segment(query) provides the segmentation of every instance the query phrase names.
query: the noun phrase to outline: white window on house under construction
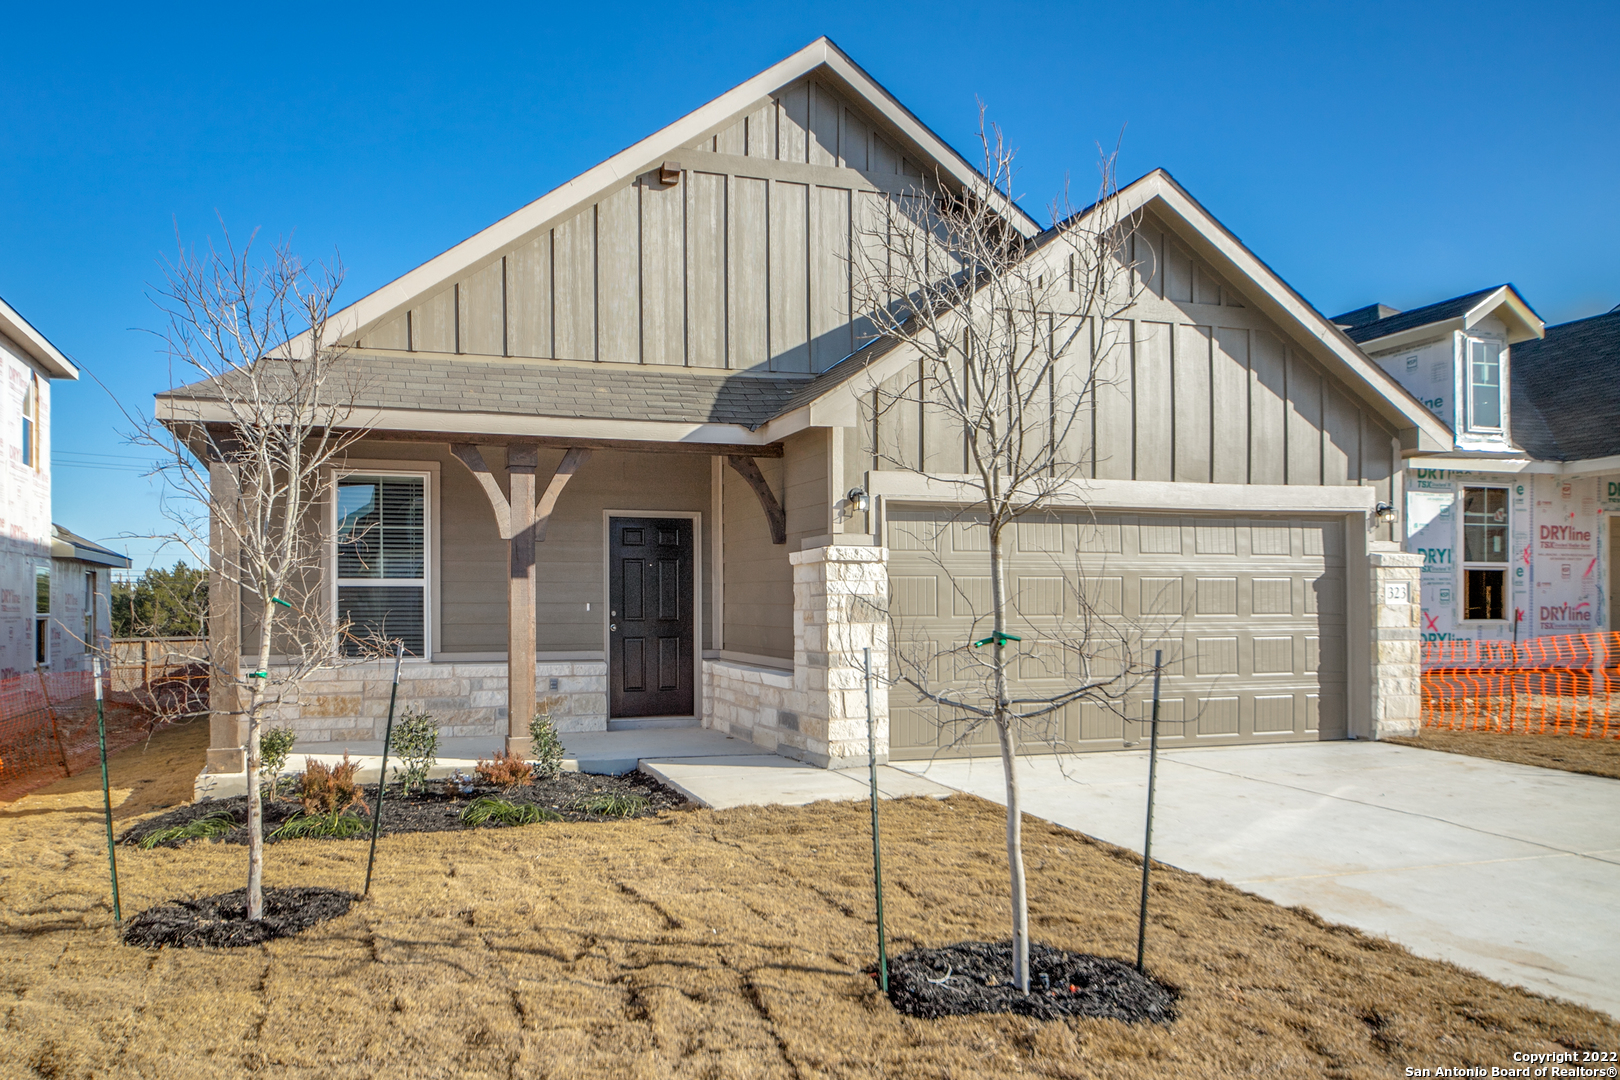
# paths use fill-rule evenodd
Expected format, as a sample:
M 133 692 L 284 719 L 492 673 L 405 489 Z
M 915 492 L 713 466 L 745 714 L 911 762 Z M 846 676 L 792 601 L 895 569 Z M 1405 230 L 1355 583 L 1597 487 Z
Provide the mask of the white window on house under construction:
M 335 545 L 335 608 L 340 623 L 348 624 L 341 650 L 348 655 L 359 655 L 384 642 L 403 642 L 407 656 L 429 656 L 427 476 L 416 474 L 391 474 L 342 475 L 337 479 Z
M 1502 370 L 1502 346 L 1496 342 L 1469 338 L 1467 344 L 1468 408 L 1468 426 L 1470 430 L 1485 433 L 1497 433 L 1503 431 Z
M 1465 487 L 1463 493 L 1462 530 L 1463 534 L 1464 614 L 1465 621 L 1502 621 L 1506 619 L 1507 572 L 1510 557 L 1507 489 L 1494 487 Z

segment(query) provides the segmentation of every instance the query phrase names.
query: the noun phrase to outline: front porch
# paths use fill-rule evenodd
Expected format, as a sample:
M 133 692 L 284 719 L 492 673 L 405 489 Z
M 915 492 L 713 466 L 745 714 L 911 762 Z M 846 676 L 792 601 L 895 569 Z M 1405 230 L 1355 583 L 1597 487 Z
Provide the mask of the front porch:
M 778 754 L 824 768 L 867 762 L 862 648 L 871 646 L 878 664 L 886 658 L 886 553 L 865 535 L 834 533 L 838 512 L 826 481 L 809 490 L 794 483 L 794 471 L 828 473 L 829 440 L 823 431 L 742 458 L 725 446 L 635 449 L 452 443 L 380 435 L 363 441 L 333 478 L 332 552 L 323 591 L 341 619 L 406 641 L 396 716 L 408 709 L 430 712 L 438 722 L 445 774 L 503 749 L 527 755 L 530 718 L 542 701 L 570 749 L 639 728 L 638 742 L 689 729 L 754 754 Z M 358 660 L 315 673 L 290 692 L 266 724 L 292 728 L 299 738 L 292 757 L 380 754 L 392 686 L 392 661 Z M 198 794 L 243 787 L 243 722 L 216 700 L 208 771 L 199 779 Z M 355 556 L 368 514 L 381 519 L 366 526 L 387 543 L 399 520 L 410 523 L 403 563 L 415 577 L 390 578 L 392 550 Z M 575 760 L 583 771 L 626 771 L 647 754 L 612 739 Z M 216 654 L 233 654 L 250 613 L 210 621 Z M 887 755 L 886 693 L 875 698 L 880 761 Z M 631 525 L 639 540 L 671 544 L 643 556 L 619 543 Z M 507 656 L 533 654 L 532 677 L 511 681 Z M 372 595 L 416 605 L 404 611 L 369 601 Z M 637 613 L 647 616 L 637 637 L 625 633 Z M 386 518 L 402 497 L 413 509 Z

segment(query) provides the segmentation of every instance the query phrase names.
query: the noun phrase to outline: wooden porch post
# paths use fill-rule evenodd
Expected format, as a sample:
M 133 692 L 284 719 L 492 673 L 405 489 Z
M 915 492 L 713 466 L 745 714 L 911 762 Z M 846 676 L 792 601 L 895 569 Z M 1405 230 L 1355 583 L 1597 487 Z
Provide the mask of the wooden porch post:
M 511 445 L 508 449 L 509 505 L 511 531 L 508 594 L 508 731 L 506 746 L 508 752 L 526 757 L 530 749 L 529 725 L 535 710 L 536 699 L 535 676 L 536 638 L 535 547 L 536 470 L 538 463 L 537 447 L 533 445 Z
M 507 447 L 508 493 L 504 495 L 475 444 L 451 444 L 452 454 L 464 464 L 483 488 L 494 512 L 500 536 L 509 541 L 508 612 L 508 731 L 505 748 L 512 753 L 527 757 L 530 751 L 529 725 L 535 711 L 536 601 L 535 568 L 536 545 L 544 540 L 552 511 L 569 481 L 592 455 L 590 449 L 569 448 L 537 503 L 538 444 L 512 444 Z

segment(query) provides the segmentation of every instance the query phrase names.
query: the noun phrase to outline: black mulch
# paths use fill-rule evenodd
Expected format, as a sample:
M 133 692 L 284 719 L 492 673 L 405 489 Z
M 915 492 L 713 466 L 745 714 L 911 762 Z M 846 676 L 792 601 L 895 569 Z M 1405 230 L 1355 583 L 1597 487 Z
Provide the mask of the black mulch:
M 246 889 L 190 900 L 174 900 L 149 909 L 129 920 L 123 931 L 124 943 L 151 948 L 164 946 L 185 947 L 236 947 L 256 945 L 272 939 L 294 935 L 314 924 L 346 914 L 357 895 L 345 891 L 313 887 L 275 888 L 263 888 L 264 912 L 261 921 L 247 920 Z
M 1112 958 L 1069 952 L 1033 942 L 1030 947 L 1031 987 L 1027 994 L 1012 985 L 1012 942 L 965 942 L 946 947 L 915 950 L 889 960 L 889 998 L 899 1012 L 925 1018 L 1005 1011 L 1046 1020 L 1075 1016 L 1114 1019 L 1130 1023 L 1145 1022 L 1168 1023 L 1175 1019 L 1176 990 L 1136 971 L 1134 966 Z
M 462 813 L 479 797 L 497 797 L 516 804 L 531 803 L 554 811 L 570 822 L 624 820 L 585 812 L 576 805 L 594 796 L 606 794 L 638 795 L 649 800 L 648 809 L 631 817 L 647 816 L 691 805 L 681 794 L 638 772 L 617 776 L 564 772 L 551 780 L 540 780 L 507 793 L 479 780 L 467 792 L 447 781 L 429 781 L 426 792 L 413 791 L 408 798 L 401 796 L 398 786 L 391 782 L 384 803 L 380 835 L 463 830 Z M 121 844 L 134 845 L 151 833 L 218 813 L 229 813 L 238 826 L 221 838 L 228 843 L 247 843 L 247 796 L 230 798 L 195 802 L 133 826 L 118 837 Z M 265 841 L 274 842 L 270 834 L 302 809 L 284 779 L 282 795 L 263 798 Z M 375 784 L 364 788 L 366 802 L 374 809 L 378 803 Z M 155 846 L 174 847 L 190 841 L 166 841 Z M 350 839 L 369 840 L 370 828 Z M 477 828 L 509 828 L 494 821 Z M 370 814 L 352 811 L 370 825 Z

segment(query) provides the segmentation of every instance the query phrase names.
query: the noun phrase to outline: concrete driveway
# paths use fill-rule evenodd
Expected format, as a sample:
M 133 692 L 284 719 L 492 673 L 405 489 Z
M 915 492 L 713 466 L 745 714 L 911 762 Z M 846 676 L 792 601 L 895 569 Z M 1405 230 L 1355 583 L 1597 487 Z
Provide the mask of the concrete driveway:
M 1421 955 L 1444 959 L 1495 978 L 1620 1015 L 1620 781 L 1377 743 L 1339 742 L 1301 745 L 1165 751 L 1159 757 L 1153 856 L 1183 869 L 1221 879 L 1285 905 L 1304 905 L 1327 919 L 1390 938 Z M 1020 778 L 1026 812 L 1141 852 L 1147 764 L 1145 751 L 1022 759 Z M 1000 759 L 894 763 L 946 786 L 1004 802 Z

